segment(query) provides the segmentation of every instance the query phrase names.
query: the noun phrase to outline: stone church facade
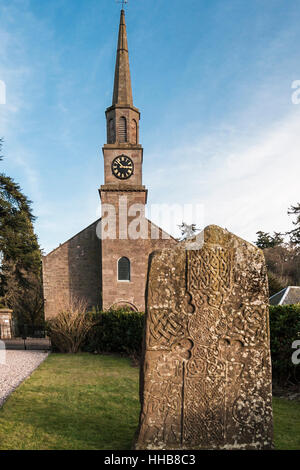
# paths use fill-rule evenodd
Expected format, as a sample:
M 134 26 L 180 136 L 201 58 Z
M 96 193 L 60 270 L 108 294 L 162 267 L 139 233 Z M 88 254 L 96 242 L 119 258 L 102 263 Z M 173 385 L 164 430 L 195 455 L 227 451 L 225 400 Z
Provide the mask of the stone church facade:
M 104 183 L 99 189 L 102 211 L 101 218 L 60 246 L 43 258 L 43 273 L 45 308 L 45 315 L 48 319 L 57 313 L 57 306 L 62 300 L 72 296 L 86 299 L 89 307 L 97 306 L 105 310 L 110 308 L 127 306 L 134 310 L 145 311 L 145 292 L 149 255 L 154 251 L 176 245 L 177 241 L 145 217 L 145 208 L 147 201 L 147 191 L 142 180 L 143 158 L 143 148 L 139 142 L 139 130 L 140 112 L 133 104 L 127 37 L 124 10 L 121 10 L 112 105 L 106 110 L 107 130 L 107 143 L 103 146 L 104 169 Z

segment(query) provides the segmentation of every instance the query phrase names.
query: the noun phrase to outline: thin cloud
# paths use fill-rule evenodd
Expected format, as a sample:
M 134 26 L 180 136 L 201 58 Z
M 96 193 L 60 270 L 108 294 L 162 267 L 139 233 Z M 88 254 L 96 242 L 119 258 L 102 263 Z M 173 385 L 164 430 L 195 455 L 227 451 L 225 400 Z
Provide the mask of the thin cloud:
M 292 113 L 270 128 L 258 133 L 256 137 L 252 135 L 251 140 L 235 140 L 233 153 L 231 142 L 226 143 L 221 134 L 216 133 L 192 146 L 188 145 L 175 150 L 168 155 L 170 161 L 174 162 L 171 168 L 162 168 L 151 178 L 150 185 L 155 186 L 156 194 L 155 201 L 168 202 L 187 204 L 203 204 L 205 212 L 205 224 L 214 223 L 225 227 L 250 241 L 256 240 L 256 231 L 286 231 L 291 223 L 287 215 L 288 207 L 299 200 L 299 184 L 300 162 L 299 154 L 300 142 L 300 112 L 294 109 Z

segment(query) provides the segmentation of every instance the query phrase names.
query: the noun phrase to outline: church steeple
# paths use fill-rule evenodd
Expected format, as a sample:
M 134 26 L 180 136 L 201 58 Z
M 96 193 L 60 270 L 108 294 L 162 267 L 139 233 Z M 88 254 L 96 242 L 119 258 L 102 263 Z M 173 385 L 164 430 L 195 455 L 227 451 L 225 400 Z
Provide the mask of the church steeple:
M 117 52 L 115 72 L 114 88 L 113 95 L 113 100 L 112 105 L 128 105 L 132 107 L 133 103 L 130 70 L 129 62 L 128 45 L 126 28 L 125 17 L 125 12 L 122 8 L 121 12 Z
M 142 173 L 143 149 L 139 141 L 139 130 L 140 112 L 133 104 L 128 51 L 128 46 L 125 19 L 125 13 L 122 8 L 120 21 L 115 72 L 114 83 L 113 101 L 111 106 L 106 109 L 107 133 L 107 143 L 103 146 L 104 166 L 104 184 L 101 188 L 100 192 L 102 201 L 107 200 L 111 201 L 110 197 L 116 197 L 115 191 L 126 191 L 128 198 L 135 198 L 138 192 L 141 203 L 145 203 L 146 199 L 147 191 L 142 183 Z M 111 190 L 113 195 L 110 195 Z
M 107 144 L 119 146 L 124 144 L 134 146 L 139 146 L 139 128 L 140 112 L 133 104 L 131 80 L 129 62 L 128 45 L 125 18 L 125 12 L 122 8 L 121 13 L 119 29 L 117 52 L 112 105 L 106 110 L 107 126 Z

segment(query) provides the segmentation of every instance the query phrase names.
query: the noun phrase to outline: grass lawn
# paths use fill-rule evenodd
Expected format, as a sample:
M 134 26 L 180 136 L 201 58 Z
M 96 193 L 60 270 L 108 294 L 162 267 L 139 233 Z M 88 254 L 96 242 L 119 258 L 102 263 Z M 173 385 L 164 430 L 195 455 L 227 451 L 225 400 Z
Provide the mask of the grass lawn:
M 131 367 L 129 360 L 113 356 L 103 356 L 86 354 L 70 355 L 52 354 L 27 381 L 13 393 L 0 412 L 0 450 L 17 449 L 96 449 L 115 450 L 130 449 L 137 426 L 139 412 L 138 389 L 139 369 Z M 275 445 L 277 449 L 300 449 L 300 403 L 274 398 Z
M 273 400 L 274 426 L 274 433 L 275 447 L 276 449 L 295 450 L 300 450 L 300 402 L 290 401 L 286 399 L 276 398 L 276 396 Z
M 120 357 L 92 355 L 87 354 L 69 355 L 51 354 L 38 370 L 13 393 L 0 411 L 0 449 L 55 449 L 130 449 L 133 436 L 137 427 L 139 410 L 138 393 L 138 369 L 130 366 L 129 360 Z

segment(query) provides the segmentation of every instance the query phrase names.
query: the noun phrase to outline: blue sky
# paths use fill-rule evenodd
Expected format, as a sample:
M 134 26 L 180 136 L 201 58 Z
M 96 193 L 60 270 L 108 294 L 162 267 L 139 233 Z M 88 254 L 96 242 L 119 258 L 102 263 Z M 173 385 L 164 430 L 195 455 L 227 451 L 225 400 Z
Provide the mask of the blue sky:
M 216 223 L 251 241 L 256 239 L 256 230 L 285 231 L 291 227 L 291 220 L 286 213 L 289 205 L 299 203 L 300 143 L 300 106 L 292 103 L 292 82 L 300 79 L 300 2 L 280 0 L 204 0 L 168 1 L 130 0 L 126 13 L 134 103 L 141 111 L 140 135 L 144 150 L 144 183 L 149 189 L 149 204 L 203 204 L 204 218 L 198 224 Z M 0 0 L 0 80 L 5 81 L 7 92 L 6 105 L 0 104 L 0 135 L 5 138 L 4 156 L 1 169 L 16 180 L 33 203 L 34 212 L 37 217 L 36 228 L 42 249 L 48 252 L 100 217 L 100 202 L 97 190 L 103 182 L 103 162 L 101 149 L 106 139 L 105 110 L 111 103 L 120 6 L 110 0 Z

